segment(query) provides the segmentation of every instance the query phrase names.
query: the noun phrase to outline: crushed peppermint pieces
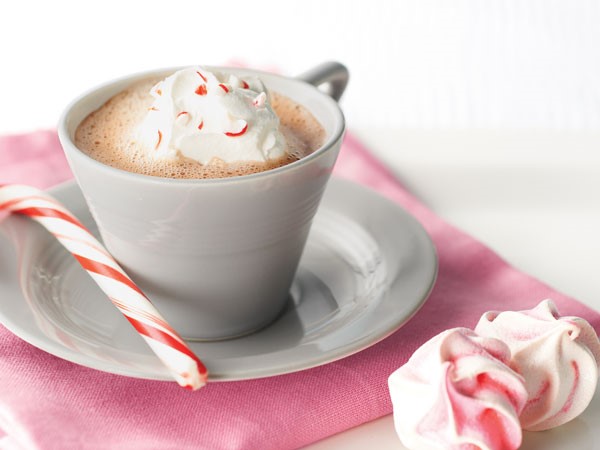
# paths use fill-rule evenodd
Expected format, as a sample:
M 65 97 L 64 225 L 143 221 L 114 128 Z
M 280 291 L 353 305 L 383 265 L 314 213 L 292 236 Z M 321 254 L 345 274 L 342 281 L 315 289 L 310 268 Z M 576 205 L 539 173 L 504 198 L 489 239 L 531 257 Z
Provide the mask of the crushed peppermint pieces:
M 207 92 L 207 88 L 206 84 L 202 84 L 198 86 L 198 87 L 195 91 L 196 94 L 199 95 L 206 95 L 208 91 Z
M 223 133 L 227 136 L 232 137 L 237 137 L 242 135 L 245 134 L 248 128 L 248 124 L 246 121 L 240 120 L 239 122 L 243 124 L 243 126 L 241 130 L 237 132 L 227 132 Z

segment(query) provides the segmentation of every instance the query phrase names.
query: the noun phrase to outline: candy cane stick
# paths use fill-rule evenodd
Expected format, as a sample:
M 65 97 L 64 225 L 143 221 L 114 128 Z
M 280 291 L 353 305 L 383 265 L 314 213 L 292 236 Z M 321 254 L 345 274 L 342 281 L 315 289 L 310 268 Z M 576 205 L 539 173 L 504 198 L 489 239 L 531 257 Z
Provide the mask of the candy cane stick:
M 167 367 L 180 385 L 191 390 L 198 389 L 206 384 L 208 373 L 205 367 L 183 340 L 162 317 L 149 300 L 105 249 L 75 217 L 56 200 L 44 192 L 32 187 L 23 185 L 0 185 L 0 209 L 27 216 L 38 222 L 54 235 L 58 240 L 75 258 L 94 280 L 147 343 L 154 352 Z

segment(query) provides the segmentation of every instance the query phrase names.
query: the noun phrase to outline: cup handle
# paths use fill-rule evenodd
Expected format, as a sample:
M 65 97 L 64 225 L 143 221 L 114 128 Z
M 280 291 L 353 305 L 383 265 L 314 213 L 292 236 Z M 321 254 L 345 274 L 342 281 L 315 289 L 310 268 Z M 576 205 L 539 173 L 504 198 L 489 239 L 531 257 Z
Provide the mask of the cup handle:
M 322 87 L 325 92 L 331 96 L 334 100 L 339 101 L 343 94 L 347 85 L 349 78 L 349 73 L 347 68 L 341 63 L 332 61 L 323 63 L 297 76 L 296 78 L 318 87 Z

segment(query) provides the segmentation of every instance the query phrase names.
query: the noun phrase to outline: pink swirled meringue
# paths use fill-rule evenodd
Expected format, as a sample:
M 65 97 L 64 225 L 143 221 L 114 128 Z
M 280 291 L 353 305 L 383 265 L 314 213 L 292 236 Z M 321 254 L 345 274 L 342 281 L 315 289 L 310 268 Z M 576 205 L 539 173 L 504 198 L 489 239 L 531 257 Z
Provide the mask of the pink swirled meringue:
M 598 362 L 600 358 L 600 342 L 594 330 L 588 322 L 578 317 L 561 317 L 552 301 L 544 300 L 533 309 L 515 312 L 487 312 L 481 318 L 475 330 L 480 335 L 500 339 L 508 345 L 512 355 L 510 366 L 524 377 L 528 393 L 528 401 L 520 417 L 521 425 L 525 430 L 536 431 L 549 429 L 568 422 L 583 412 L 590 402 L 594 394 L 598 379 Z
M 504 343 L 496 339 L 480 337 L 471 330 L 464 328 L 454 328 L 441 333 L 422 345 L 412 356 L 407 363 L 390 376 L 388 382 L 394 410 L 394 420 L 397 433 L 404 445 L 412 449 L 457 449 L 506 450 L 519 448 L 522 438 L 522 432 L 518 417 L 526 402 L 527 394 L 522 377 L 505 365 L 510 359 L 510 351 Z

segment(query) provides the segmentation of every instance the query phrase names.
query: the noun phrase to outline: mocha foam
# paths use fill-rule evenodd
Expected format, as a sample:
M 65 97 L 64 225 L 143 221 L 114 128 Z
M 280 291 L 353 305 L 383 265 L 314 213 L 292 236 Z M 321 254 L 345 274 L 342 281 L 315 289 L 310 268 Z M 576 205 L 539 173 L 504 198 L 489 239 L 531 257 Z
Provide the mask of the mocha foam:
M 281 158 L 264 162 L 244 161 L 229 163 L 215 160 L 209 164 L 204 165 L 183 157 L 172 160 L 168 159 L 155 159 L 150 156 L 148 150 L 135 140 L 136 129 L 145 116 L 152 101 L 149 91 L 156 83 L 157 79 L 148 79 L 136 83 L 112 98 L 97 110 L 86 117 L 76 130 L 75 137 L 76 146 L 91 157 L 105 164 L 127 171 L 147 175 L 171 178 L 197 179 L 206 178 L 221 178 L 245 175 L 276 168 L 296 161 L 308 155 L 323 145 L 325 137 L 325 130 L 307 109 L 284 96 L 276 93 L 271 93 L 271 105 L 281 121 L 280 129 L 286 139 L 287 147 L 287 154 Z

